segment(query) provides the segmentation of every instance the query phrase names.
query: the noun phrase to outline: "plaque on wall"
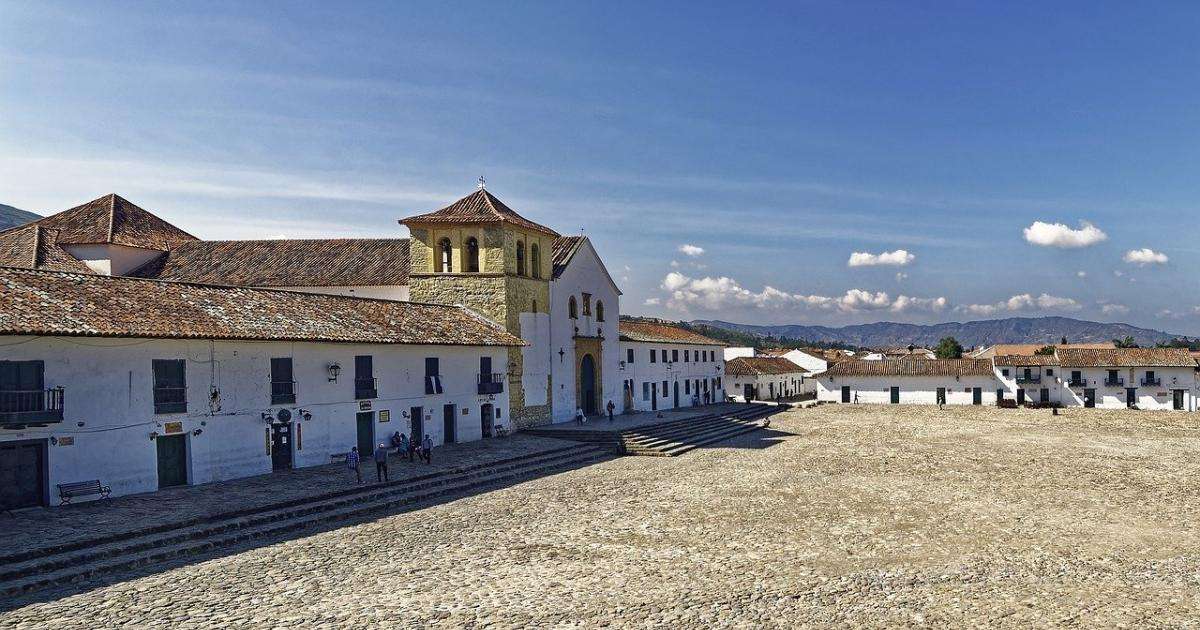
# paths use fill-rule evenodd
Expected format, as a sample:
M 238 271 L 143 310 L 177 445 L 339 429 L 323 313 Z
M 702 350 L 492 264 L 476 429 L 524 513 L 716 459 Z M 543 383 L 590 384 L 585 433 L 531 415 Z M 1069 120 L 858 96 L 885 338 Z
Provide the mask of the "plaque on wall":
M 380 410 L 378 413 L 378 422 L 383 423 L 390 421 L 390 410 Z
M 183 433 L 183 427 L 182 422 L 174 421 L 176 422 L 168 422 L 164 423 L 164 433 L 168 434 Z

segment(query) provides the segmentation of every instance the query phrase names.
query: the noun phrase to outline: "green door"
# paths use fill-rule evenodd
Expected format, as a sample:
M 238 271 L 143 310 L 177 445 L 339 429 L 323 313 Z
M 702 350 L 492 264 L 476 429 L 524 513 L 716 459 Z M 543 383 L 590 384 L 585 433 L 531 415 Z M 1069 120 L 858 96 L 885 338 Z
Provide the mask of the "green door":
M 186 439 L 184 435 L 157 436 L 156 443 L 158 466 L 159 489 L 187 484 L 187 464 Z
M 356 417 L 357 419 L 357 447 L 361 458 L 371 457 L 374 451 L 374 412 L 359 412 Z

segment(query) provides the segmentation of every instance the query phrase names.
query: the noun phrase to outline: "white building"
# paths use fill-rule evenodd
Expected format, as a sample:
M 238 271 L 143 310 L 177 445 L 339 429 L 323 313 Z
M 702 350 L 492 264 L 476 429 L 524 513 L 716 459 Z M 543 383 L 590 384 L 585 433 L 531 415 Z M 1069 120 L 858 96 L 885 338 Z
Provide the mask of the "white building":
M 634 411 L 649 411 L 723 402 L 724 355 L 722 343 L 681 327 L 654 320 L 621 320 L 620 325 L 621 362 L 619 366 L 623 396 L 618 403 L 617 410 Z
M 725 369 L 725 393 L 730 399 L 747 402 L 754 400 L 773 400 L 801 395 L 805 384 L 805 370 L 783 357 L 758 357 L 738 357 L 726 362 Z
M 1062 401 L 1064 405 L 1109 408 L 1132 407 L 1150 410 L 1197 410 L 1196 362 L 1187 350 L 1172 348 L 1120 349 L 1058 349 L 1055 356 L 1060 366 L 1059 378 L 1063 385 Z
M 818 400 L 847 403 L 934 404 L 995 404 L 1002 398 L 1024 405 L 1053 405 L 1110 408 L 1134 407 L 1151 410 L 1197 410 L 1197 363 L 1186 350 L 1163 348 L 1141 349 L 1108 349 L 1060 348 L 1052 355 L 1002 355 L 989 359 L 930 360 L 920 359 L 884 360 L 853 360 L 836 363 L 817 378 Z
M 8 481 L 0 490 L 0 509 L 52 503 L 55 484 L 98 479 L 118 495 L 266 473 L 274 469 L 320 465 L 356 446 L 369 458 L 373 446 L 395 432 L 430 437 L 436 443 L 477 440 L 511 424 L 503 379 L 492 379 L 492 372 L 521 341 L 490 322 L 462 308 L 272 290 L 236 288 L 0 267 L 0 344 L 6 348 L 0 366 L 0 477 Z
M 817 377 L 817 400 L 827 402 L 890 404 L 995 404 L 998 386 L 991 361 L 970 359 L 940 360 L 918 359 L 891 359 L 871 360 L 857 359 L 835 363 L 825 372 Z
M 577 407 L 596 414 L 611 401 L 621 406 L 620 350 L 615 327 L 620 315 L 619 290 L 587 237 L 561 235 L 548 227 L 526 219 L 482 188 L 436 211 L 402 219 L 412 236 L 400 239 L 339 239 L 202 241 L 119 196 L 112 194 L 0 234 L 0 265 L 49 270 L 98 273 L 211 284 L 292 289 L 306 292 L 468 306 L 528 342 L 497 363 L 497 372 L 506 373 L 514 420 L 520 427 L 571 420 Z

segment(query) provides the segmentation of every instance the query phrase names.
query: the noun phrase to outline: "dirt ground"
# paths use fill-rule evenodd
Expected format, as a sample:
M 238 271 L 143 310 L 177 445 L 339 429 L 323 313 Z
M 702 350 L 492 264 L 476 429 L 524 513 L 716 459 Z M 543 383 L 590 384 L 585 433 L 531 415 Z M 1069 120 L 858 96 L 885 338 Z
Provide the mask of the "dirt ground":
M 245 626 L 271 625 L 505 627 L 671 626 L 678 627 L 980 626 L 1183 627 L 1200 625 L 1200 414 L 1070 409 L 1056 418 L 1047 410 L 834 405 L 776 415 L 771 428 L 676 458 L 626 457 L 429 508 L 237 552 L 26 605 L 0 615 L 0 627 L 108 627 L 120 625 Z

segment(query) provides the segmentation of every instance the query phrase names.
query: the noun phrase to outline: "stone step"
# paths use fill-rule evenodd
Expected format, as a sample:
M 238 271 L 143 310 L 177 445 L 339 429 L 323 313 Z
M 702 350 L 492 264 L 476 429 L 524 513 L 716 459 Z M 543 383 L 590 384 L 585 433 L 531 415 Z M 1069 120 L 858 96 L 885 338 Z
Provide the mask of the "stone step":
M 703 440 L 712 435 L 720 435 L 733 430 L 738 430 L 749 426 L 756 429 L 761 427 L 761 423 L 757 421 L 730 421 L 717 426 L 709 427 L 704 430 L 675 435 L 668 437 L 652 439 L 634 443 L 626 444 L 626 450 L 632 453 L 638 453 L 648 450 L 662 450 L 683 443 L 690 443 Z
M 468 472 L 586 448 L 578 444 L 571 443 L 560 447 L 459 467 L 438 470 L 425 474 L 394 481 L 347 488 L 266 504 L 191 518 L 113 534 L 73 540 L 67 543 L 33 548 L 17 553 L 0 556 L 0 572 L 7 565 L 17 562 L 94 547 L 134 537 L 174 531 L 206 523 L 216 522 L 294 506 L 378 491 L 382 488 L 398 487 L 456 474 Z
M 708 421 L 666 431 L 648 431 L 623 435 L 625 445 L 638 444 L 677 437 L 721 427 L 732 422 L 754 421 L 770 413 L 769 410 L 761 410 L 756 413 L 715 418 Z
M 666 429 L 686 426 L 712 419 L 732 416 L 755 412 L 764 409 L 770 409 L 769 405 L 754 404 L 732 411 L 727 411 L 723 413 L 708 413 L 697 416 L 693 416 L 629 429 L 622 431 L 623 434 L 642 432 L 648 430 Z
M 363 492 L 276 509 L 261 510 L 253 514 L 202 524 L 165 533 L 137 536 L 92 548 L 0 566 L 0 592 L 19 592 L 51 583 L 59 583 L 64 576 L 79 576 L 84 567 L 138 566 L 146 558 L 169 557 L 180 553 L 169 551 L 177 547 L 203 549 L 214 548 L 213 540 L 226 538 L 245 539 L 238 531 L 253 531 L 280 522 L 328 522 L 328 516 L 401 505 L 462 492 L 466 490 L 597 460 L 607 455 L 603 450 L 592 447 L 575 447 L 534 454 L 493 466 L 477 466 L 471 471 L 449 473 L 415 483 L 366 487 Z
M 646 455 L 670 457 L 679 456 L 698 448 L 744 434 L 759 430 L 762 426 L 756 423 L 731 427 L 724 431 L 711 433 L 704 436 L 682 441 L 672 444 L 662 445 L 649 450 Z
M 689 441 L 670 448 L 664 449 L 665 454 L 672 457 L 679 456 L 703 446 L 723 441 L 727 439 L 759 430 L 763 428 L 761 425 L 746 425 L 746 426 L 731 430 L 723 434 L 710 436 L 706 438 L 696 441 Z

